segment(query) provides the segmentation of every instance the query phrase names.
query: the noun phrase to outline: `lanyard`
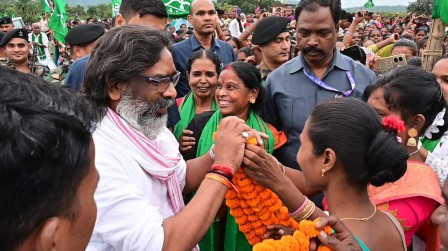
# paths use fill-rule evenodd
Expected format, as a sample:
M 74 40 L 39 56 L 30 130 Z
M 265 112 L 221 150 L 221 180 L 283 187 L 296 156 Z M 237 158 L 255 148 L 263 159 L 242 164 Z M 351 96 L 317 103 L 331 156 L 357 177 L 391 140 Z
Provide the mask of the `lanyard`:
M 346 97 L 350 96 L 353 92 L 355 88 L 355 81 L 350 71 L 349 70 L 345 71 L 347 77 L 351 85 L 351 90 L 345 91 L 341 91 L 329 85 L 315 77 L 310 74 L 304 69 L 304 71 L 303 71 L 305 75 L 306 76 L 317 85 L 327 90 L 341 94 L 342 97 Z M 339 95 L 336 95 L 336 97 L 339 97 Z

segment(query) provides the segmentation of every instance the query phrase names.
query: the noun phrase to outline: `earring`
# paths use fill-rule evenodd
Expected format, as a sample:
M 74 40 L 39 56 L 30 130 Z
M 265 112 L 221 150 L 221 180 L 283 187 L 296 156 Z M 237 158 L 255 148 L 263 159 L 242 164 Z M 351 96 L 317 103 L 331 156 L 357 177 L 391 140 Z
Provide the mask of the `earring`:
M 407 132 L 408 136 L 410 137 L 407 142 L 407 145 L 410 146 L 416 146 L 417 144 L 416 140 L 417 139 L 413 138 L 417 136 L 417 130 L 414 128 L 410 128 Z
M 254 104 L 255 102 L 254 98 L 253 100 L 252 98 L 250 101 L 251 104 Z
M 322 169 L 322 173 L 321 176 L 324 177 L 326 170 L 324 169 Z

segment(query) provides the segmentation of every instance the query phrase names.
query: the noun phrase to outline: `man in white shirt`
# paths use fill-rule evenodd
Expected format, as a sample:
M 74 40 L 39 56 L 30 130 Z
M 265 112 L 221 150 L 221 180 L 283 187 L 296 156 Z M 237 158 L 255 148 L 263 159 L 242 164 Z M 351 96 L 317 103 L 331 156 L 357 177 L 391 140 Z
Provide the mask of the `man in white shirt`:
M 43 32 L 41 32 L 41 24 L 39 23 L 34 23 L 32 26 L 32 33 L 29 34 L 28 40 L 32 44 L 34 53 L 37 53 L 37 58 L 39 62 L 40 63 L 47 66 L 50 70 L 54 70 L 56 67 L 55 63 L 53 61 L 48 48 L 49 48 L 49 41 L 47 35 Z
M 208 229 L 220 206 L 229 185 L 208 177 L 211 166 L 234 170 L 242 163 L 246 135 L 257 136 L 243 121 L 234 117 L 227 118 L 221 121 L 212 153 L 185 162 L 179 153 L 177 140 L 166 127 L 167 117 L 167 108 L 172 105 L 176 96 L 175 86 L 179 78 L 169 49 L 171 41 L 164 32 L 141 26 L 127 25 L 110 30 L 97 41 L 89 62 L 84 81 L 84 95 L 92 101 L 102 119 L 93 135 L 96 148 L 96 158 L 95 162 L 101 178 L 95 195 L 98 211 L 97 222 L 87 250 L 192 250 Z M 196 194 L 186 207 L 183 203 L 182 193 L 186 194 L 197 190 Z
M 231 34 L 232 37 L 234 37 L 238 38 L 244 30 L 244 27 L 239 16 L 238 15 L 238 7 L 233 7 L 231 13 L 231 17 L 232 19 L 229 24 L 229 30 Z

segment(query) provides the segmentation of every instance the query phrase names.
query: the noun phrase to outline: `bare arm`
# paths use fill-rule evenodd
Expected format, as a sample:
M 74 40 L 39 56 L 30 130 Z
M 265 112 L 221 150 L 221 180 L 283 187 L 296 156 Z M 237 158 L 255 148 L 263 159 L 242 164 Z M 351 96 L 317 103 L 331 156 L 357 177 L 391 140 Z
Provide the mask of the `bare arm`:
M 353 34 L 356 30 L 356 28 L 360 22 L 362 22 L 364 18 L 364 11 L 358 11 L 355 13 L 355 17 L 353 20 L 344 36 L 343 41 L 342 41 L 346 47 L 347 48 L 351 46 L 352 38 Z
M 240 42 L 241 42 L 243 47 L 249 47 L 247 43 L 247 39 L 253 32 L 257 26 L 259 22 L 260 21 L 265 17 L 269 15 L 269 13 L 265 13 L 267 12 L 263 13 L 257 21 L 251 25 L 245 30 L 241 34 L 238 38 Z

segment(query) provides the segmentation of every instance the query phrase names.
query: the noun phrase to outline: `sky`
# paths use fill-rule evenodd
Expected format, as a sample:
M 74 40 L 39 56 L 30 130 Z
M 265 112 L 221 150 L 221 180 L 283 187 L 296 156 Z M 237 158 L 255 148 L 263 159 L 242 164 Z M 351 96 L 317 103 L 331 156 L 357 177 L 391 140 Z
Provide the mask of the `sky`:
M 373 0 L 373 3 L 378 6 L 384 6 L 403 5 L 408 6 L 409 2 L 413 2 L 413 0 Z M 341 0 L 342 8 L 358 7 L 364 5 L 365 2 L 367 2 L 367 0 Z

